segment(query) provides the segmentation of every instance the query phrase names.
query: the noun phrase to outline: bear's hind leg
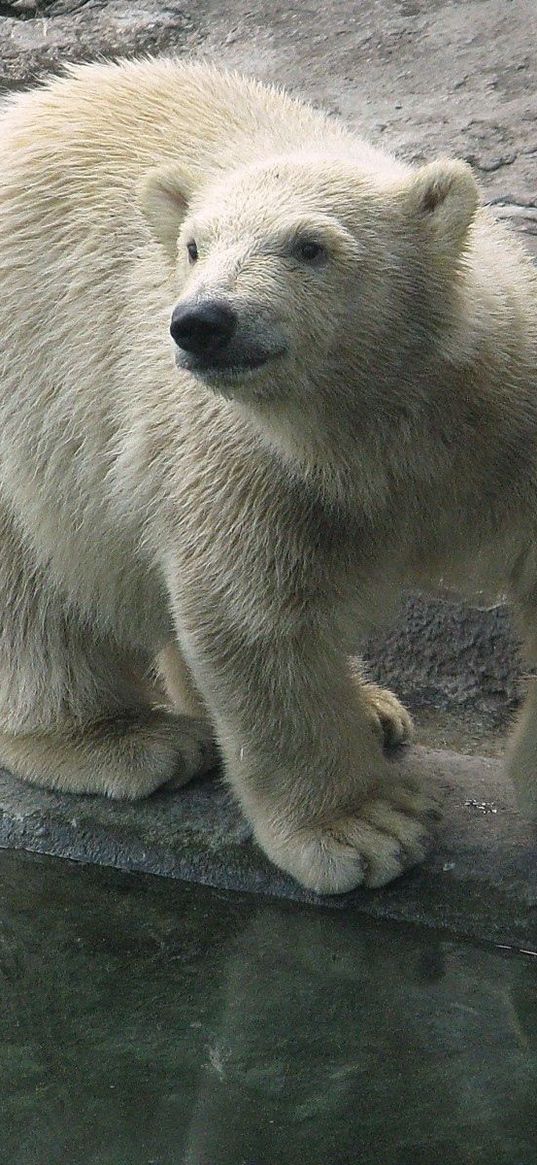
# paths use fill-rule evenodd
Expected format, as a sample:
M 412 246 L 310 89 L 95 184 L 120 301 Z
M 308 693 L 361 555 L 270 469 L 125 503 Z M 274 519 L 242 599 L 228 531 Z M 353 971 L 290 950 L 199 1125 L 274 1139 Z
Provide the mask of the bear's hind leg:
M 191 672 L 177 643 L 171 641 L 159 654 L 157 660 L 157 668 L 168 696 L 174 708 L 184 714 L 199 719 L 208 719 L 208 714 L 201 695 L 196 685 Z
M 181 785 L 216 763 L 211 724 L 188 707 L 165 707 L 163 696 L 151 684 L 152 659 L 150 652 L 119 642 L 111 631 L 100 629 L 77 614 L 38 567 L 25 576 L 24 562 L 15 542 L 6 539 L 0 561 L 0 592 L 4 613 L 0 629 L 0 763 L 22 779 L 44 787 L 71 792 L 103 794 L 114 798 L 139 799 L 165 784 Z
M 38 786 L 68 792 L 101 794 L 115 799 L 134 800 L 146 797 L 162 785 L 179 787 L 196 775 L 213 767 L 216 759 L 211 739 L 203 722 L 163 711 L 135 709 L 83 724 L 63 723 L 53 728 L 17 734 L 0 733 L 0 761 L 15 775 Z

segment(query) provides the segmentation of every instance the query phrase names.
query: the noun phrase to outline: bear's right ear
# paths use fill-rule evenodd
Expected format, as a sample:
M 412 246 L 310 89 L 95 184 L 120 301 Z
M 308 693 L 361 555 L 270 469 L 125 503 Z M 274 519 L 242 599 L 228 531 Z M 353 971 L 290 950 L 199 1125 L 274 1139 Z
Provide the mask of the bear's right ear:
M 188 209 L 188 201 L 192 191 L 193 183 L 192 178 L 177 165 L 172 163 L 155 169 L 146 174 L 139 183 L 137 189 L 138 202 L 155 240 L 160 244 L 171 261 L 175 263 L 177 248 L 177 241 L 181 225 Z

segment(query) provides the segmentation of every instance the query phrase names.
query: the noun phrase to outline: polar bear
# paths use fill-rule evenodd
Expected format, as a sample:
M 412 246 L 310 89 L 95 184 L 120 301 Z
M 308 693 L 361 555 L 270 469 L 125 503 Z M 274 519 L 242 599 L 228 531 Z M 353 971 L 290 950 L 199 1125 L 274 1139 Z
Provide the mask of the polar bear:
M 201 63 L 158 59 L 71 67 L 64 76 L 9 100 L 0 129 L 0 606 L 0 762 L 27 781 L 62 790 L 136 799 L 213 766 L 217 755 L 264 852 L 304 886 L 325 894 L 382 885 L 424 856 L 431 796 L 385 758 L 380 735 L 397 742 L 410 734 L 409 716 L 393 695 L 365 682 L 349 661 L 360 635 L 393 613 L 402 587 L 411 582 L 511 590 L 535 656 L 537 421 L 535 276 L 521 251 L 478 205 L 477 187 L 466 164 L 442 160 L 415 170 L 363 142 L 339 124 L 278 90 Z M 529 804 L 537 737 L 531 715 L 521 730 L 513 766 Z

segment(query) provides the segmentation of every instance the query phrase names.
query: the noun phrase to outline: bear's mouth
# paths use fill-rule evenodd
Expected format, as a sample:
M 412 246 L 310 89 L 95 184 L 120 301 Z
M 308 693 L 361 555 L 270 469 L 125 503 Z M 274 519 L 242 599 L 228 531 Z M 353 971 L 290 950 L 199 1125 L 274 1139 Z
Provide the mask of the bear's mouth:
M 270 352 L 257 351 L 239 355 L 228 353 L 196 354 L 190 353 L 176 346 L 175 353 L 175 362 L 178 369 L 188 372 L 212 386 L 237 384 L 250 379 L 285 352 L 283 348 Z

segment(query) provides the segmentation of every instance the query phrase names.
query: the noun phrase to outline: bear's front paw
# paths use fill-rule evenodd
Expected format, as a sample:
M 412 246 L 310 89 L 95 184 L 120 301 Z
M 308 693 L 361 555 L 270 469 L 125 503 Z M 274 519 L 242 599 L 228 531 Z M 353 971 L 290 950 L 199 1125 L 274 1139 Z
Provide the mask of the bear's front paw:
M 361 692 L 366 703 L 366 711 L 373 728 L 385 748 L 390 750 L 409 742 L 413 733 L 413 723 L 410 715 L 404 706 L 392 692 L 373 683 L 366 683 L 361 685 Z
M 345 893 L 359 886 L 373 888 L 382 886 L 423 860 L 429 847 L 431 822 L 439 816 L 436 803 L 419 790 L 402 785 L 395 785 L 371 795 L 354 814 L 341 815 L 321 826 L 302 827 L 284 838 L 276 829 L 256 828 L 256 836 L 263 849 L 276 865 L 291 875 L 303 886 L 320 894 Z

